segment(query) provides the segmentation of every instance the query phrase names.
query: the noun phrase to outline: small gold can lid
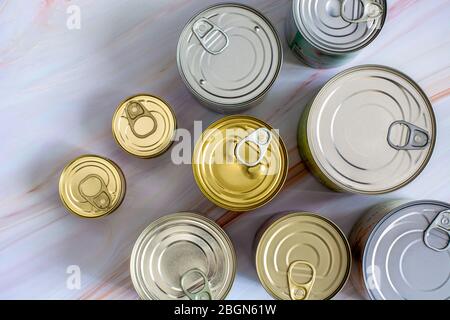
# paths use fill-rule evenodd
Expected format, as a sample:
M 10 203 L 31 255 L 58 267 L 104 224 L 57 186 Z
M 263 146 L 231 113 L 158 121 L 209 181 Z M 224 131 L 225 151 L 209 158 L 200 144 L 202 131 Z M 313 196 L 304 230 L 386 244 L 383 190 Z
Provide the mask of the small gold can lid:
M 220 207 L 230 210 L 240 212 L 250 211 L 266 204 L 276 196 L 284 184 L 288 174 L 288 157 L 286 148 L 279 134 L 271 127 L 261 120 L 248 116 L 230 116 L 222 119 L 213 124 L 205 131 L 195 147 L 193 158 L 193 173 L 199 188 L 208 199 Z
M 112 126 L 113 135 L 118 144 L 127 152 L 135 156 L 142 158 L 151 158 L 156 157 L 164 153 L 172 144 L 176 128 L 176 118 L 172 109 L 166 102 L 159 98 L 151 95 L 142 94 L 127 99 L 120 104 L 113 117 Z
M 124 176 L 120 168 L 112 161 L 98 156 L 90 155 L 86 155 L 78 158 L 73 161 L 66 166 L 61 175 L 59 185 L 59 192 L 62 202 L 69 211 L 79 216 L 86 218 L 96 218 L 110 214 L 118 208 L 122 202 L 124 198 L 126 190 L 126 184 Z

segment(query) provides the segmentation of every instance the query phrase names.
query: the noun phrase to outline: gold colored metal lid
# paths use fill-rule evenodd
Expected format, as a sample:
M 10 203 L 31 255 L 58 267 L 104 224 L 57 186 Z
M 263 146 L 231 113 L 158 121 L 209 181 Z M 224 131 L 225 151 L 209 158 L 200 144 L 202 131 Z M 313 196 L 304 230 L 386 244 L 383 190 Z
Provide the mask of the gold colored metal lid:
M 61 175 L 59 185 L 59 192 L 62 202 L 69 211 L 79 216 L 86 218 L 96 218 L 110 214 L 118 208 L 123 201 L 126 189 L 126 184 L 124 176 L 120 168 L 110 160 L 98 156 L 90 155 L 86 155 L 76 159 L 66 166 Z
M 127 99 L 121 103 L 114 115 L 112 123 L 112 127 L 113 135 L 118 144 L 126 151 L 131 154 L 143 158 L 152 158 L 160 155 L 166 151 L 172 144 L 176 128 L 176 118 L 174 113 L 170 106 L 161 99 L 150 95 L 138 95 Z
M 240 212 L 252 210 L 264 205 L 274 198 L 282 188 L 286 179 L 288 171 L 288 157 L 286 148 L 281 138 L 275 130 L 263 121 L 247 116 L 231 116 L 222 119 L 213 124 L 205 131 L 195 147 L 193 158 L 193 173 L 199 188 L 208 199 L 220 207 L 230 210 Z
M 225 232 L 215 222 L 197 214 L 187 213 L 180 213 L 163 217 L 153 223 L 142 232 L 135 245 L 132 254 L 130 264 L 130 272 L 134 287 L 141 298 L 147 300 L 221 300 L 226 298 L 234 281 L 236 270 L 236 258 L 234 249 L 231 241 Z
M 341 290 L 348 278 L 351 268 L 351 257 L 350 248 L 345 236 L 337 226 L 325 218 L 309 213 L 293 213 L 278 219 L 268 227 L 262 235 L 256 249 L 256 265 L 258 276 L 263 286 L 274 298 L 282 300 L 321 300 L 330 299 Z

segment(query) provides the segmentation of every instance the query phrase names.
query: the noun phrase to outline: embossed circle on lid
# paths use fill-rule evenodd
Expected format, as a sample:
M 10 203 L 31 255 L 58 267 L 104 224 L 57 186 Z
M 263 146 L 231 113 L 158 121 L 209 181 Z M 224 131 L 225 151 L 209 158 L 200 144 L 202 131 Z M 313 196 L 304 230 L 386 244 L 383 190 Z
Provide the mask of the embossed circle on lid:
M 233 284 L 236 270 L 236 259 L 234 249 L 230 239 L 218 225 L 212 221 L 199 215 L 190 213 L 180 213 L 161 218 L 153 223 L 142 232 L 133 249 L 130 266 L 132 281 L 137 292 L 142 299 L 153 300 L 201 300 L 205 299 L 220 300 L 225 299 Z
M 249 104 L 263 96 L 271 87 L 278 75 L 282 62 L 282 50 L 281 43 L 275 29 L 267 19 L 254 9 L 238 4 L 221 4 L 209 8 L 197 15 L 187 24 L 180 37 L 178 48 L 178 66 L 183 79 L 187 85 L 200 100 L 225 107 L 232 111 L 240 106 Z
M 149 95 L 138 95 L 127 99 L 119 106 L 114 115 L 112 123 L 113 136 L 117 142 L 124 150 L 133 155 L 143 158 L 151 158 L 162 154 L 171 146 L 175 134 L 176 126 L 176 117 L 170 106 L 165 102 L 159 98 Z
M 332 79 L 324 86 L 312 102 L 307 121 L 307 132 L 308 144 L 315 162 L 324 175 L 343 190 L 356 193 L 369 194 L 382 194 L 401 188 L 416 178 L 428 163 L 434 149 L 436 134 L 436 123 L 434 113 L 430 102 L 422 90 L 410 78 L 395 70 L 386 67 L 373 65 L 356 67 L 343 72 Z
M 295 23 L 302 34 L 310 43 L 326 52 L 339 53 L 344 53 L 358 50 L 367 45 L 376 38 L 384 24 L 386 18 L 387 6 L 385 0 L 362 1 L 360 0 L 293 0 L 293 10 Z M 349 19 L 356 20 L 364 16 L 364 14 L 371 14 L 373 9 L 379 10 L 383 8 L 381 16 L 375 19 L 370 19 L 364 22 L 348 22 Z M 340 11 L 343 4 L 344 11 Z M 370 4 L 374 1 L 377 5 Z

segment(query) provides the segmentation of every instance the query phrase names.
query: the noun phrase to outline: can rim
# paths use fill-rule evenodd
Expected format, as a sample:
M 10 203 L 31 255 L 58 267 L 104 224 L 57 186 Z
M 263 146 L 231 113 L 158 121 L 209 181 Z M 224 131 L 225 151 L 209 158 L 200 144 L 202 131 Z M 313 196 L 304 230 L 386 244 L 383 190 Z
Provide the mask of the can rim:
M 137 276 L 139 268 L 137 268 L 137 257 L 141 249 L 142 241 L 150 231 L 161 225 L 162 223 L 181 218 L 196 219 L 210 226 L 222 236 L 226 243 L 231 253 L 230 265 L 232 268 L 232 273 L 227 287 L 222 297 L 217 298 L 215 299 L 222 300 L 226 299 L 234 284 L 237 270 L 237 258 L 233 243 L 231 239 L 222 227 L 219 226 L 215 221 L 197 213 L 187 212 L 181 212 L 164 216 L 163 216 L 153 222 L 143 230 L 134 244 L 130 260 L 130 273 L 133 285 L 141 300 L 151 299 L 152 300 L 158 300 L 143 294 L 142 286 Z
M 328 297 L 323 300 L 330 300 L 339 293 L 348 282 L 351 273 L 352 267 L 352 258 L 351 247 L 347 238 L 345 234 L 339 226 L 335 223 L 329 219 L 316 213 L 299 211 L 301 212 L 293 212 L 288 214 L 273 221 L 261 235 L 255 251 L 255 261 L 256 269 L 259 281 L 266 291 L 268 293 L 276 300 L 283 300 L 267 287 L 266 283 L 262 280 L 260 268 L 257 260 L 260 253 L 262 244 L 262 240 L 268 232 L 272 230 L 276 225 L 290 218 L 295 217 L 299 217 L 304 216 L 317 218 L 327 223 L 331 226 L 337 231 L 341 238 L 344 242 L 346 249 L 348 263 L 345 276 L 342 282 L 336 290 Z
M 117 210 L 121 206 L 124 201 L 127 187 L 127 184 L 125 176 L 121 168 L 113 161 L 107 158 L 100 156 L 92 154 L 86 154 L 77 157 L 67 164 L 61 172 L 58 186 L 59 196 L 62 203 L 66 210 L 71 214 L 77 217 L 89 220 L 93 220 L 102 218 L 107 216 L 111 214 Z M 97 216 L 85 216 L 78 213 L 74 212 L 66 202 L 62 196 L 63 182 L 63 177 L 67 171 L 68 168 L 77 161 L 89 157 L 98 158 L 108 162 L 110 164 L 117 170 L 120 177 L 122 186 L 121 188 L 120 199 L 117 204 L 104 214 Z
M 176 134 L 176 131 L 178 127 L 178 123 L 176 115 L 171 105 L 167 101 L 160 97 L 152 94 L 143 93 L 141 94 L 136 94 L 129 97 L 121 101 L 121 102 L 116 109 L 113 115 L 112 120 L 112 134 L 115 141 L 118 146 L 129 155 L 143 159 L 152 159 L 156 158 L 160 156 L 169 150 L 172 146 L 174 142 L 174 138 Z M 170 143 L 161 151 L 153 155 L 145 156 L 141 155 L 137 155 L 126 149 L 120 144 L 117 134 L 114 129 L 114 125 L 116 117 L 118 116 L 119 110 L 124 103 L 135 98 L 139 97 L 141 96 L 150 97 L 161 101 L 164 105 L 168 107 L 168 109 L 172 115 L 174 120 L 174 131 L 170 139 Z
M 365 48 L 371 44 L 379 35 L 384 27 L 385 23 L 387 19 L 388 10 L 387 1 L 383 0 L 384 7 L 386 8 L 385 12 L 382 16 L 382 20 L 379 28 L 374 34 L 369 41 L 368 41 L 363 45 L 351 50 L 338 51 L 325 48 L 324 47 L 315 45 L 308 36 L 304 33 L 299 20 L 300 20 L 299 16 L 295 14 L 296 4 L 303 0 L 294 0 L 292 3 L 292 9 L 293 17 L 297 30 L 311 46 L 320 50 L 327 54 L 338 55 L 345 55 L 357 52 Z
M 400 211 L 413 206 L 420 205 L 435 205 L 450 208 L 450 204 L 442 201 L 428 200 L 419 200 L 417 201 L 413 201 L 402 204 L 388 211 L 380 221 L 378 221 L 372 229 L 365 243 L 362 257 L 361 264 L 363 266 L 362 271 L 364 283 L 364 288 L 368 295 L 371 300 L 376 300 L 373 294 L 373 290 L 368 290 L 369 286 L 367 282 L 367 276 L 366 271 L 364 267 L 367 261 L 367 252 L 371 243 L 372 243 L 374 235 L 388 219 Z
M 240 3 L 232 2 L 227 2 L 225 3 L 221 3 L 209 6 L 197 12 L 184 26 L 181 32 L 177 46 L 177 65 L 179 73 L 185 85 L 193 95 L 204 103 L 211 104 L 220 108 L 227 108 L 230 112 L 237 111 L 241 108 L 252 104 L 264 97 L 271 89 L 278 78 L 282 68 L 284 60 L 284 54 L 281 40 L 275 27 L 267 17 L 258 10 L 249 6 Z M 272 31 L 276 40 L 279 56 L 277 69 L 271 81 L 263 91 L 257 96 L 250 100 L 245 101 L 245 102 L 229 104 L 219 103 L 204 97 L 193 88 L 187 79 L 181 65 L 181 36 L 188 25 L 192 23 L 199 15 L 206 11 L 221 7 L 235 7 L 248 10 L 259 16 L 269 27 Z
M 347 192 L 363 195 L 380 195 L 396 191 L 408 185 L 415 180 L 416 180 L 428 165 L 434 152 L 437 139 L 437 123 L 435 114 L 430 100 L 421 87 L 410 77 L 399 70 L 386 66 L 374 64 L 365 64 L 347 69 L 339 73 L 329 80 L 323 86 L 311 101 L 307 116 L 306 127 L 309 127 L 311 110 L 316 103 L 318 97 L 324 93 L 328 88 L 330 86 L 342 77 L 355 71 L 373 68 L 376 69 L 393 73 L 407 81 L 417 92 L 423 99 L 430 114 L 431 120 L 433 126 L 432 131 L 432 138 L 430 142 L 430 147 L 427 156 L 422 164 L 411 177 L 402 183 L 395 187 L 390 189 L 377 191 L 364 191 L 349 187 L 339 182 L 326 171 L 318 160 L 315 153 L 311 152 L 315 164 L 319 167 L 322 174 L 340 189 Z M 311 137 L 307 134 L 308 145 L 311 145 Z
M 280 142 L 280 148 L 285 159 L 286 165 L 282 167 L 284 171 L 282 181 L 272 194 L 272 195 L 263 202 L 257 205 L 247 206 L 246 208 L 240 207 L 235 207 L 224 204 L 219 202 L 215 199 L 206 191 L 198 177 L 195 168 L 200 165 L 195 163 L 195 157 L 197 153 L 196 150 L 200 145 L 203 140 L 203 132 L 200 139 L 196 142 L 192 158 L 192 168 L 195 181 L 200 190 L 205 197 L 210 201 L 219 207 L 228 210 L 238 212 L 246 212 L 258 209 L 264 206 L 270 202 L 282 191 L 285 184 L 286 183 L 289 170 L 289 158 L 287 148 L 280 134 L 276 136 Z M 258 122 L 263 122 L 270 131 L 275 129 L 270 125 L 264 121 L 252 116 L 246 115 L 230 115 L 222 118 L 212 123 L 205 131 L 210 129 L 225 121 L 236 119 L 243 118 Z

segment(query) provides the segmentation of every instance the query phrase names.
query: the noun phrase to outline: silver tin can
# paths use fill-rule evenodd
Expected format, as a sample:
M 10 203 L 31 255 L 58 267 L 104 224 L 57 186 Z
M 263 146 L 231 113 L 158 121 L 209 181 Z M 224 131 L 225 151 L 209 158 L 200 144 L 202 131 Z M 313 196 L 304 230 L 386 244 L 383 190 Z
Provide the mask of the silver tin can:
M 407 203 L 406 201 L 393 201 L 372 208 L 355 226 L 351 234 L 350 239 L 356 269 L 352 276 L 352 280 L 356 288 L 364 297 L 376 300 L 450 300 L 450 204 L 433 201 L 420 201 Z
M 436 138 L 436 120 L 430 101 L 417 84 L 407 76 L 395 70 L 382 66 L 369 65 L 352 68 L 339 74 L 329 81 L 313 99 L 305 111 L 300 121 L 298 141 L 302 158 L 320 181 L 333 190 L 368 195 L 382 194 L 394 191 L 406 185 L 415 179 L 427 165 L 434 149 Z
M 379 34 L 385 22 L 387 11 L 387 5 L 385 0 L 293 0 L 292 6 L 290 10 L 290 17 L 287 21 L 287 31 L 288 43 L 292 51 L 303 63 L 316 68 L 330 68 L 344 64 L 354 57 L 358 51 L 370 44 Z
M 153 223 L 142 232 L 134 247 L 130 262 L 130 271 L 133 284 L 141 299 L 150 300 L 221 300 L 226 298 L 234 281 L 236 269 L 236 261 L 235 252 L 231 241 L 224 231 L 213 221 L 196 214 L 188 213 L 180 213 L 161 218 Z
M 270 21 L 257 11 L 249 7 L 238 4 L 221 4 L 209 8 L 194 16 L 187 24 L 181 34 L 178 45 L 177 54 L 177 61 L 180 74 L 183 80 L 190 91 L 198 100 L 215 111 L 223 113 L 234 113 L 242 111 L 260 103 L 277 78 L 281 68 L 283 55 L 281 43 L 276 31 Z

